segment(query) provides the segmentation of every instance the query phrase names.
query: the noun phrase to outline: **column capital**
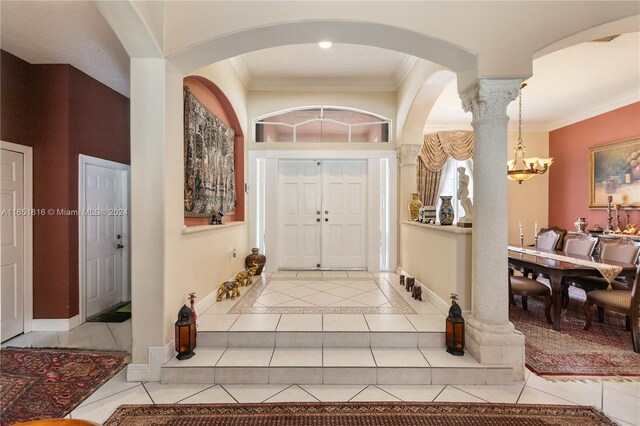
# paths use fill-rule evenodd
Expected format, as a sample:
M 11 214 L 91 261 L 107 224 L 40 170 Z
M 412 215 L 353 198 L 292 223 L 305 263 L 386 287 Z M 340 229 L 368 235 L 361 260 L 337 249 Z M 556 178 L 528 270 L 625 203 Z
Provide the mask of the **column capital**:
M 399 166 L 412 165 L 417 164 L 418 157 L 423 144 L 418 145 L 414 144 L 403 144 L 396 148 L 397 157 L 399 161 Z
M 506 109 L 509 103 L 518 97 L 520 89 L 521 79 L 480 79 L 478 84 L 465 92 L 460 94 L 464 111 L 468 112 L 471 111 L 473 115 L 473 121 L 501 118 L 507 118 Z

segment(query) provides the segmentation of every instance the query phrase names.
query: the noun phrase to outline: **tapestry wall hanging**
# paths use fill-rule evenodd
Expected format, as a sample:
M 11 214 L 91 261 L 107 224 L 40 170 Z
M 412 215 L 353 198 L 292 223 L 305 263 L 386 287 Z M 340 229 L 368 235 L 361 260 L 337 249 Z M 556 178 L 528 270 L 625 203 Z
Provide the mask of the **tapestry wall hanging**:
M 184 195 L 184 211 L 185 217 L 208 217 L 220 211 L 225 215 L 234 213 L 236 206 L 235 175 L 234 170 L 234 148 L 235 132 L 208 110 L 193 94 L 188 87 L 184 87 L 184 162 L 185 172 Z

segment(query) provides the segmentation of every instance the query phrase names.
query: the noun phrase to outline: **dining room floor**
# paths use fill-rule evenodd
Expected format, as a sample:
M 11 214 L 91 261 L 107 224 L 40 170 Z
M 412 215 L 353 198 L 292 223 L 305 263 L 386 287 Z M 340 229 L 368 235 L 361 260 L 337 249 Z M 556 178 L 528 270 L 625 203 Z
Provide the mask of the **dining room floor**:
M 579 381 L 550 381 L 527 370 L 525 380 L 508 385 L 222 385 L 196 384 L 162 384 L 158 382 L 127 382 L 125 369 L 102 386 L 72 412 L 68 417 L 86 419 L 102 423 L 122 404 L 250 403 L 300 401 L 399 401 L 504 403 L 533 404 L 587 405 L 601 410 L 622 426 L 634 425 L 640 426 L 640 381 L 623 382 L 603 379 Z M 1 346 L 36 347 L 66 347 L 105 350 L 131 351 L 131 319 L 123 323 L 85 323 L 70 332 L 32 332 L 7 341 Z M 418 305 L 432 313 L 433 305 Z M 394 274 L 384 274 L 391 281 L 395 280 Z M 308 277 L 329 280 L 336 277 Z

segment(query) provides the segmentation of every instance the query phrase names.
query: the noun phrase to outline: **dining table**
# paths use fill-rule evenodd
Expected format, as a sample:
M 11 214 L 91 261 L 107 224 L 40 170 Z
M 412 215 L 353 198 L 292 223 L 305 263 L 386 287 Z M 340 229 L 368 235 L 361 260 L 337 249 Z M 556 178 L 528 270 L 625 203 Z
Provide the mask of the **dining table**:
M 510 246 L 508 252 L 508 259 L 509 267 L 513 269 L 524 270 L 548 276 L 551 286 L 553 330 L 560 330 L 562 305 L 562 282 L 565 277 L 592 276 L 602 276 L 595 266 L 587 266 L 584 261 L 622 267 L 618 277 L 627 277 L 633 280 L 636 272 L 636 265 L 632 263 L 622 263 L 609 260 L 605 261 L 591 256 L 579 256 L 556 250 L 527 250 L 523 252 L 514 246 Z M 545 257 L 548 253 L 563 256 L 563 260 L 559 260 Z

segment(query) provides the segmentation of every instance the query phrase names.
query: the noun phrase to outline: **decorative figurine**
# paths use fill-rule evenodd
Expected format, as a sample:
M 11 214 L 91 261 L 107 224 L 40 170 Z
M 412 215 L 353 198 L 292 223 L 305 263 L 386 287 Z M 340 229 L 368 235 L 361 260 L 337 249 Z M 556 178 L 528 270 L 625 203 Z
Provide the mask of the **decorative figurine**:
M 213 225 L 221 225 L 222 223 L 222 216 L 223 218 L 222 208 L 220 208 L 218 212 L 211 216 L 210 224 Z
M 236 281 L 226 281 L 219 286 L 218 290 L 217 301 L 220 302 L 225 295 L 227 299 L 234 299 L 236 295 L 240 295 L 238 287 Z
M 422 287 L 419 285 L 414 285 L 412 291 L 412 298 L 417 300 L 422 301 Z
M 412 289 L 415 285 L 415 278 L 413 277 L 407 277 L 405 281 L 406 282 L 406 286 L 405 287 L 406 291 L 411 291 Z
M 457 294 L 451 293 L 452 304 L 449 310 L 449 314 L 446 320 L 446 340 L 447 352 L 453 355 L 460 356 L 464 355 L 465 333 L 465 323 L 460 306 L 455 302 L 458 299 Z
M 464 167 L 457 167 L 459 181 L 457 195 L 459 201 L 464 211 L 464 215 L 458 220 L 457 226 L 465 228 L 472 226 L 473 216 L 473 204 L 471 199 L 469 199 L 469 187 L 470 177 L 466 173 Z
M 175 324 L 175 350 L 178 352 L 177 359 L 182 360 L 191 358 L 195 354 L 193 351 L 196 346 L 196 322 L 194 318 L 191 309 L 185 305 L 178 312 L 178 318 Z
M 405 285 L 405 275 L 401 274 L 399 280 L 400 285 L 404 287 Z
M 240 271 L 236 276 L 234 280 L 238 282 L 240 287 L 241 286 L 248 286 L 252 284 L 253 283 L 251 279 L 251 278 L 255 273 L 259 266 L 257 263 L 254 263 L 253 266 L 246 271 Z
M 193 293 L 189 293 L 188 298 L 190 302 L 190 308 L 192 312 L 192 316 L 194 320 L 197 320 L 197 316 L 196 314 L 194 304 L 195 306 L 195 301 L 196 295 L 195 297 L 195 292 L 191 292 Z

